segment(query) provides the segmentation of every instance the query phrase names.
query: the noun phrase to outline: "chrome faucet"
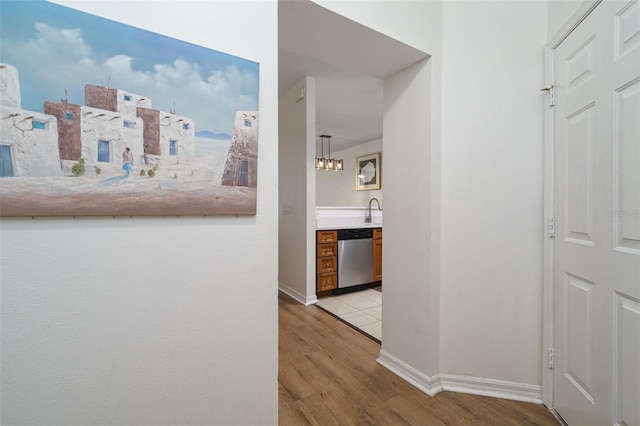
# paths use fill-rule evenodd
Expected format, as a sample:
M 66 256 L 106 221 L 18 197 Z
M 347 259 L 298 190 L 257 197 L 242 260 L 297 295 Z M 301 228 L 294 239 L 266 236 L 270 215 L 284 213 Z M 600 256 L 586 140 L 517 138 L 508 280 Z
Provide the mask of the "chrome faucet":
M 375 200 L 378 206 L 378 210 L 382 211 L 382 207 L 381 207 L 378 199 L 374 197 L 369 201 L 368 211 L 368 215 L 365 218 L 365 223 L 370 223 L 372 222 L 371 207 L 372 202 Z

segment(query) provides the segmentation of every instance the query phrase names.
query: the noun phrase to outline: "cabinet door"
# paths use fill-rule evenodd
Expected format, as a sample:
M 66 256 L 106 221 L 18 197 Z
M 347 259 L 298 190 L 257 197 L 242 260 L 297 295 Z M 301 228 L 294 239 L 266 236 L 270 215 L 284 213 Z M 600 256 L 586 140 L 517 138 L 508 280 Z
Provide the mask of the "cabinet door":
M 373 240 L 373 280 L 378 281 L 382 280 L 382 240 Z

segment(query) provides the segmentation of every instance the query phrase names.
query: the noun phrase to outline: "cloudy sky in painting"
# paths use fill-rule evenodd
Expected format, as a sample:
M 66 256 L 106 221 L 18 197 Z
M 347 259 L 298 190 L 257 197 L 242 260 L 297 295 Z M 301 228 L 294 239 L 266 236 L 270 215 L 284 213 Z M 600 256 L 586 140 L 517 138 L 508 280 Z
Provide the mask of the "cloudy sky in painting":
M 251 61 L 125 25 L 50 3 L 38 1 L 3 1 L 0 16 L 0 62 L 15 66 L 19 72 L 23 109 L 42 112 L 44 101 L 58 101 L 66 96 L 70 103 L 84 105 L 84 84 L 102 85 L 123 90 L 152 99 L 154 109 L 169 111 L 175 107 L 176 113 L 194 119 L 197 131 L 209 130 L 218 133 L 232 134 L 235 114 L 238 110 L 258 110 L 259 63 Z

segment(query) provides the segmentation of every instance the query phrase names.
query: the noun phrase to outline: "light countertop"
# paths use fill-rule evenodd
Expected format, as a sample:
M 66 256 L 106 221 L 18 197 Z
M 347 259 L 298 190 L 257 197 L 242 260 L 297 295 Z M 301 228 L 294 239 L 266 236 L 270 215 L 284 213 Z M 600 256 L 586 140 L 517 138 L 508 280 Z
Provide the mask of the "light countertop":
M 363 228 L 381 228 L 383 220 L 381 211 L 377 209 L 371 209 L 370 213 L 368 207 L 316 207 L 315 217 L 316 221 L 316 230 L 358 229 Z M 372 217 L 372 223 L 365 223 L 365 218 L 369 213 Z
M 382 228 L 383 225 L 380 223 L 363 223 L 361 224 L 349 224 L 334 226 L 317 226 L 315 230 L 328 230 L 349 229 L 373 228 Z

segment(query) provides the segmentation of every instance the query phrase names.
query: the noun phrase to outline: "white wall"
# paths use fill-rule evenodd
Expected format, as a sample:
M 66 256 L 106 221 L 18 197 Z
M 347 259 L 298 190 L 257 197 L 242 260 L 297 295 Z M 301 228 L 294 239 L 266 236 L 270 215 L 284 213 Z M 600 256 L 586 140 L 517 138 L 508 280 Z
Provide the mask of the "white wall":
M 257 214 L 249 217 L 158 217 L 3 219 L 0 223 L 2 255 L 0 259 L 2 331 L 1 424 L 277 424 L 277 251 L 273 249 L 277 237 L 277 149 L 277 4 L 273 2 L 180 2 L 180 25 L 176 25 L 176 2 L 127 2 L 115 7 L 113 2 L 66 2 L 73 7 L 221 51 L 229 52 L 260 63 L 260 131 Z
M 411 366 L 422 373 L 431 376 L 437 373 L 437 355 L 430 351 L 438 346 L 431 333 L 439 327 L 433 308 L 437 308 L 440 300 L 431 293 L 438 284 L 431 279 L 431 236 L 429 232 L 431 225 L 431 139 L 429 135 L 431 120 L 429 97 L 432 68 L 430 60 L 425 60 L 386 80 L 384 84 L 384 139 L 403 142 L 386 147 L 383 155 L 385 167 L 385 195 L 383 257 L 383 352 Z
M 540 386 L 541 366 L 543 203 L 543 94 L 540 90 L 543 82 L 543 49 L 546 39 L 546 7 L 544 2 L 445 2 L 443 18 L 443 66 L 442 223 L 441 348 L 441 373 L 492 379 Z
M 352 2 L 317 0 L 319 4 L 431 55 L 431 57 L 384 80 L 384 143 L 383 159 L 384 223 L 385 233 L 383 247 L 384 290 L 383 295 L 383 340 L 380 362 L 402 375 L 426 391 L 431 393 L 438 390 L 431 380 L 438 373 L 439 351 L 438 335 L 439 331 L 440 181 L 440 169 L 442 70 L 442 1 L 372 1 Z
M 403 0 L 386 1 L 372 0 L 351 1 L 337 0 L 311 0 L 326 8 L 415 48 L 432 54 L 438 52 L 440 48 L 441 17 L 442 1 L 425 1 Z
M 384 140 L 394 140 L 384 148 L 385 232 L 383 266 L 385 277 L 382 362 L 427 391 L 437 392 L 439 383 L 446 389 L 493 394 L 522 399 L 539 399 L 541 378 L 542 277 L 543 105 L 543 48 L 546 41 L 547 11 L 546 2 L 499 2 L 483 1 L 455 2 L 345 2 L 317 0 L 319 4 L 431 54 L 430 60 L 385 80 L 385 107 Z M 414 132 L 399 127 L 417 113 L 420 119 Z
M 442 76 L 442 1 L 372 1 L 352 2 L 317 0 L 319 4 L 371 28 L 429 54 L 429 58 L 384 80 L 383 168 L 384 216 L 383 268 L 384 272 L 383 313 L 383 340 L 380 362 L 431 394 L 439 390 L 432 380 L 437 375 L 439 366 L 440 208 L 440 167 Z
M 308 304 L 317 302 L 315 284 L 315 191 L 314 144 L 316 132 L 315 118 L 316 114 L 316 80 L 311 77 L 306 77 L 279 99 L 280 128 L 279 139 L 279 204 L 280 208 L 278 246 L 279 250 L 279 288 L 303 304 Z M 304 87 L 306 95 L 304 99 L 297 102 Z
M 382 198 L 384 186 L 384 165 L 381 161 L 381 190 L 356 191 L 356 157 L 378 152 L 382 152 L 383 147 L 382 138 L 345 149 L 333 152 L 332 157 L 344 160 L 344 170 L 341 172 L 320 171 L 316 173 L 316 196 L 315 201 L 317 206 L 344 206 L 367 207 L 370 199 L 375 196 L 382 203 Z

